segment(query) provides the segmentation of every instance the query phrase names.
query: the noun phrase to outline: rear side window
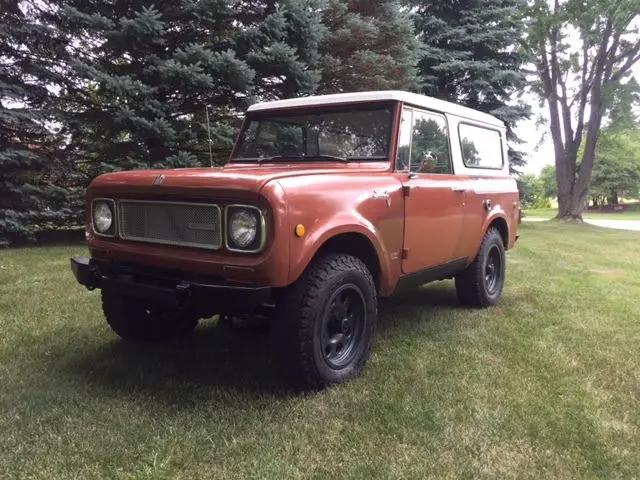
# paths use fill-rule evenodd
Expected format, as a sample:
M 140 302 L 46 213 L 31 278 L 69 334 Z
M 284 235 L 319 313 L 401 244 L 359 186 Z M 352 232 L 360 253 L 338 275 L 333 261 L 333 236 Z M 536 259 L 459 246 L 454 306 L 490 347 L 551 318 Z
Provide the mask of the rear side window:
M 502 169 L 504 164 L 501 134 L 495 130 L 462 123 L 459 126 L 459 130 L 463 162 L 466 167 L 473 168 Z

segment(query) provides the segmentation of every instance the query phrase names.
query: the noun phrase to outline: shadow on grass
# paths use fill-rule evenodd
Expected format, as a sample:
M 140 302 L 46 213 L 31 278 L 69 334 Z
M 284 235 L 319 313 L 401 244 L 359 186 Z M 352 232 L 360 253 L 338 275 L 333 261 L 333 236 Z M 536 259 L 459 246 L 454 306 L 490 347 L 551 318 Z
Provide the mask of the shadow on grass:
M 204 321 L 191 337 L 155 345 L 134 345 L 117 339 L 94 350 L 84 350 L 71 361 L 69 368 L 74 376 L 79 376 L 81 381 L 94 384 L 124 394 L 134 396 L 144 393 L 171 404 L 186 405 L 192 402 L 208 399 L 217 391 L 232 390 L 247 396 L 265 396 L 273 398 L 285 398 L 296 394 L 281 371 L 270 358 L 269 337 L 264 328 L 253 326 L 243 326 L 226 329 L 220 328 L 211 321 Z M 454 290 L 451 285 L 437 284 L 432 286 L 411 291 L 381 301 L 378 329 L 378 335 L 385 335 L 397 330 L 409 331 L 417 325 L 414 314 L 459 307 Z
M 83 354 L 76 357 L 69 366 L 73 374 L 80 376 L 83 381 L 133 396 L 144 393 L 171 404 L 183 404 L 208 399 L 217 391 L 232 390 L 251 396 L 255 394 L 277 397 L 289 396 L 295 393 L 270 359 L 267 334 L 257 328 L 240 327 L 230 330 L 217 327 L 212 321 L 206 321 L 189 337 L 152 345 L 140 345 L 128 343 L 116 338 L 110 343 L 91 351 L 84 350 Z
M 401 323 L 411 323 L 414 313 L 428 313 L 432 311 L 464 308 L 459 302 L 457 298 L 453 282 L 449 281 L 436 282 L 424 287 L 403 292 L 391 297 L 380 300 L 379 309 L 379 318 L 378 331 L 383 331 L 387 328 L 391 328 L 398 322 L 388 322 L 387 320 L 392 317 L 396 319 L 401 316 Z

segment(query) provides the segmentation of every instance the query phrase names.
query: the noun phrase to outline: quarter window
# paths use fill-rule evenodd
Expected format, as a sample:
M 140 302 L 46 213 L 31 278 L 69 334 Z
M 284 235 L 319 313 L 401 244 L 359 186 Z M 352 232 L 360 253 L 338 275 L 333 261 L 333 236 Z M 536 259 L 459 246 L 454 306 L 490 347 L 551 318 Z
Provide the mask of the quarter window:
M 501 169 L 504 164 L 501 135 L 498 131 L 467 124 L 460 124 L 459 128 L 462 156 L 465 167 L 476 168 Z
M 396 169 L 402 171 L 406 171 L 409 165 L 411 138 L 412 116 L 412 111 L 407 108 L 403 109 L 400 130 L 398 145 L 398 152 L 396 165 Z

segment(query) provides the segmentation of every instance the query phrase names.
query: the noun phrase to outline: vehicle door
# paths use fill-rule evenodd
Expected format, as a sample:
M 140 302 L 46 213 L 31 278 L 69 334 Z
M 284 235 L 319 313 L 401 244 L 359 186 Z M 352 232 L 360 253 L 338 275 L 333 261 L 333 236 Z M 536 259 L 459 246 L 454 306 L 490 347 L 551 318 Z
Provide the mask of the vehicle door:
M 440 114 L 415 108 L 405 107 L 403 111 L 401 129 L 399 139 L 398 158 L 396 163 L 405 192 L 404 248 L 403 252 L 402 271 L 407 274 L 442 265 L 457 259 L 458 245 L 462 231 L 465 202 L 465 184 L 453 172 L 449 135 L 446 118 Z

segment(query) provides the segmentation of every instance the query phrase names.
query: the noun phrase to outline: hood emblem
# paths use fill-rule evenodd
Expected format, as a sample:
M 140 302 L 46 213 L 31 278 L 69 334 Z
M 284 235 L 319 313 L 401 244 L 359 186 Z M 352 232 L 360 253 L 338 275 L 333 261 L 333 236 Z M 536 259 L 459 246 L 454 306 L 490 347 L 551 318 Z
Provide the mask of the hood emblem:
M 161 185 L 163 184 L 165 177 L 164 175 L 157 175 L 159 176 L 155 176 L 153 180 L 152 185 L 156 186 Z

